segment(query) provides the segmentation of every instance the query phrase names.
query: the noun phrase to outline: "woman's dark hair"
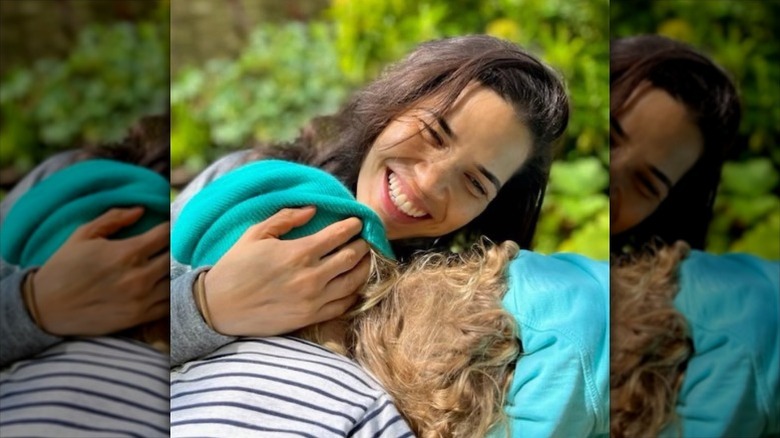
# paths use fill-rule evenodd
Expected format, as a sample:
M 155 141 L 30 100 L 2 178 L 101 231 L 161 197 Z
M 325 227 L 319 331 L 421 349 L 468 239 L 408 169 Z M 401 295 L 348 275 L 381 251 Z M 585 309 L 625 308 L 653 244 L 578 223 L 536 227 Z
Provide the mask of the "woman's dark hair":
M 449 248 L 458 232 L 483 235 L 496 242 L 512 239 L 525 249 L 530 247 L 547 183 L 552 157 L 552 143 L 564 133 L 569 117 L 568 99 L 562 81 L 555 72 L 535 58 L 511 43 L 484 35 L 472 35 L 431 41 L 422 44 L 404 59 L 386 69 L 379 78 L 361 90 L 335 115 L 316 119 L 305 128 L 297 140 L 283 147 L 258 147 L 250 159 L 274 157 L 298 161 L 325 169 L 337 177 L 355 192 L 358 174 L 363 161 L 374 141 L 392 120 L 425 98 L 436 97 L 439 104 L 432 110 L 443 115 L 470 82 L 475 81 L 495 92 L 513 106 L 518 117 L 529 129 L 533 137 L 532 153 L 529 158 L 505 184 L 485 211 L 462 229 L 436 239 L 415 239 L 395 244 L 399 253 L 403 254 L 414 248 Z
M 128 134 L 118 142 L 87 146 L 84 149 L 89 156 L 95 158 L 104 158 L 137 165 L 152 170 L 170 181 L 171 168 L 170 159 L 170 114 L 162 114 L 142 117 L 130 128 Z
M 650 242 L 657 239 L 670 244 L 682 239 L 695 249 L 703 249 L 707 231 L 713 212 L 713 205 L 724 159 L 735 140 L 741 116 L 741 109 L 735 86 L 726 73 L 709 59 L 685 44 L 658 35 L 643 35 L 612 41 L 610 49 L 610 118 L 615 119 L 621 114 L 630 95 L 645 80 L 652 86 L 663 90 L 685 105 L 693 117 L 703 137 L 704 149 L 702 156 L 672 189 L 667 197 L 649 217 L 634 227 L 611 237 L 612 253 L 621 253 L 626 247 L 640 249 Z

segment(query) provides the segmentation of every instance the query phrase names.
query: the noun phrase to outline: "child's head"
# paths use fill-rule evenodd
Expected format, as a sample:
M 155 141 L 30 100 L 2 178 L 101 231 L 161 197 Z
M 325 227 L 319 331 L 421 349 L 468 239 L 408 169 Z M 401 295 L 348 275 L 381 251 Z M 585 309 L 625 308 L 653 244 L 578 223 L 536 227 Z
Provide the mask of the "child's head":
M 375 376 L 393 398 L 396 406 L 419 437 L 455 436 L 460 437 L 484 436 L 491 427 L 504 418 L 502 409 L 507 391 L 521 348 L 514 318 L 502 308 L 501 301 L 507 290 L 506 267 L 518 250 L 517 244 L 507 242 L 500 245 L 478 244 L 462 255 L 420 254 L 407 265 L 399 266 L 385 259 L 377 259 L 373 276 L 363 292 L 364 300 L 340 322 L 346 325 L 346 337 L 329 341 L 314 327 L 304 330 L 302 335 L 354 359 Z
M 611 267 L 610 274 L 611 301 L 610 306 L 611 317 L 610 398 L 611 402 L 610 419 L 611 437 L 655 436 L 673 419 L 676 400 L 686 367 L 693 353 L 693 347 L 686 320 L 672 303 L 678 291 L 677 273 L 680 263 L 688 253 L 688 245 L 680 241 L 673 245 L 656 248 Z

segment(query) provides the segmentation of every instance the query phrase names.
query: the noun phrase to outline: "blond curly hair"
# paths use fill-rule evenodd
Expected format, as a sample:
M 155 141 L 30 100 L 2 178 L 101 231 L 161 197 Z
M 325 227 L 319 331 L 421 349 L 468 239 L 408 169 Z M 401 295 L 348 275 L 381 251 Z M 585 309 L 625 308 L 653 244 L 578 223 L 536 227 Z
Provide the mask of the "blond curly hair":
M 506 420 L 503 410 L 504 401 L 521 348 L 515 319 L 502 308 L 501 300 L 507 290 L 506 267 L 519 250 L 512 241 L 495 246 L 482 242 L 460 255 L 426 254 L 418 256 L 405 267 L 375 255 L 372 277 L 363 292 L 363 299 L 352 312 L 337 322 L 315 325 L 298 332 L 299 336 L 314 341 L 355 360 L 376 377 L 393 398 L 397 407 L 417 436 L 423 438 L 484 436 L 494 426 Z
M 693 353 L 693 346 L 686 319 L 673 305 L 673 301 L 678 292 L 678 270 L 680 263 L 688 254 L 689 246 L 681 241 L 669 246 L 654 246 L 639 254 L 612 264 L 610 271 L 611 289 L 611 300 L 610 305 L 611 321 L 610 428 L 612 437 L 628 437 L 655 436 L 675 418 L 675 404 L 686 367 Z

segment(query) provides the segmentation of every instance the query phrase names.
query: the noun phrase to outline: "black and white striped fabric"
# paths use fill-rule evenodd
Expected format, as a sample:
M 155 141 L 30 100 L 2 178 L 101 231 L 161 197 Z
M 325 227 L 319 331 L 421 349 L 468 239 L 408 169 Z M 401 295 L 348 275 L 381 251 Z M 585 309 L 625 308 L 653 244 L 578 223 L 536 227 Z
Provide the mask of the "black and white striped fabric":
M 294 337 L 273 337 L 269 338 L 244 338 L 223 347 L 201 359 L 189 362 L 171 372 L 171 437 L 307 437 L 316 438 L 339 437 L 414 437 L 388 395 L 368 373 L 355 363 L 320 346 Z
M 0 437 L 137 437 L 148 438 L 168 436 L 170 424 L 169 409 L 169 358 L 145 344 L 124 338 L 98 337 L 69 340 L 58 344 L 29 359 L 18 361 L 0 373 Z

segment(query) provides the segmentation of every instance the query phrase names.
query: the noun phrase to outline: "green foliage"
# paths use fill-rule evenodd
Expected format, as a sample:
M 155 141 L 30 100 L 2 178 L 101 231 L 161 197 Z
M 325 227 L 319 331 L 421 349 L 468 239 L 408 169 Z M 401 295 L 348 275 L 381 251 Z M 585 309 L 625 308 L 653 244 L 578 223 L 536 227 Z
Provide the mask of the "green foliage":
M 604 192 L 608 186 L 608 172 L 595 156 L 568 161 L 558 161 L 553 164 L 548 187 L 536 236 L 536 250 L 543 252 L 563 251 L 580 253 L 598 259 L 606 260 L 609 256 L 608 238 L 609 234 L 609 198 Z
M 167 36 L 151 23 L 130 24 L 122 23 L 111 25 L 90 25 L 80 31 L 76 45 L 64 60 L 42 59 L 29 68 L 18 67 L 11 70 L 0 82 L 0 108 L 2 119 L 0 166 L 14 165 L 25 170 L 55 149 L 71 147 L 81 144 L 95 144 L 120 140 L 126 133 L 128 128 L 141 116 L 165 112 L 168 105 L 168 69 Z
M 721 253 L 729 251 L 746 252 L 771 259 L 780 259 L 780 198 L 771 192 L 780 180 L 780 174 L 773 166 L 769 158 L 757 158 L 741 162 L 729 162 L 724 165 L 721 184 L 715 206 L 715 216 L 708 232 L 708 250 Z
M 307 26 L 295 22 L 280 26 L 267 24 L 254 30 L 242 54 L 235 60 L 216 59 L 208 61 L 203 68 L 187 67 L 180 70 L 171 86 L 172 124 L 171 152 L 173 166 L 185 164 L 198 168 L 230 149 L 246 147 L 252 141 L 282 141 L 294 139 L 300 129 L 314 116 L 335 112 L 348 95 L 350 86 L 339 69 L 331 28 L 323 23 L 311 23 Z M 216 144 L 223 149 L 209 147 Z

